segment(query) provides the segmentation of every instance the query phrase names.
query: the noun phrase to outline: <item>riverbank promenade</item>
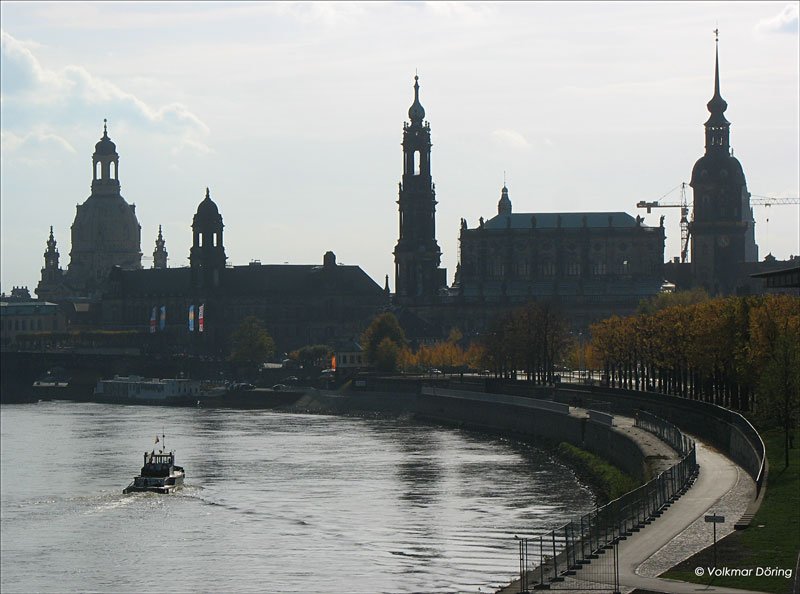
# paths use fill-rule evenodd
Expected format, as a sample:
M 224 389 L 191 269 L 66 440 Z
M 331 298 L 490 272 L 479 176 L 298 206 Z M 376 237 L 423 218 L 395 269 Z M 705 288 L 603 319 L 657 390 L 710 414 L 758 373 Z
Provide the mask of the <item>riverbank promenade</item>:
M 745 593 L 750 591 L 718 587 L 658 578 L 658 575 L 712 544 L 712 524 L 704 522 L 704 515 L 714 513 L 724 516 L 725 522 L 716 526 L 718 540 L 732 532 L 735 522 L 742 516 L 755 495 L 755 483 L 747 473 L 728 458 L 695 438 L 699 472 L 694 484 L 661 515 L 644 528 L 619 543 L 619 570 L 620 592 L 627 593 L 637 591 L 671 594 L 694 594 L 699 591 L 706 592 Z M 615 423 L 640 445 L 647 456 L 668 463 L 677 459 L 677 453 L 654 436 L 633 427 L 633 419 L 615 415 Z M 558 585 L 558 589 L 574 592 L 596 592 L 606 586 L 606 591 L 613 592 L 613 584 L 599 584 L 591 589 L 578 590 L 586 580 L 576 576 Z M 497 594 L 516 594 L 520 592 L 520 582 L 516 580 Z M 724 558 L 717 565 L 724 567 Z

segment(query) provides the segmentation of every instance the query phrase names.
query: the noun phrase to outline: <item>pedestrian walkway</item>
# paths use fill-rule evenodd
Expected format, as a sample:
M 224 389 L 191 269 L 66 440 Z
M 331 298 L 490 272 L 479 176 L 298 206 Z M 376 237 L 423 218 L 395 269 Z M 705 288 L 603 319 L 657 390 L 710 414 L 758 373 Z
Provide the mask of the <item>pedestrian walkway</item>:
M 736 593 L 745 591 L 663 579 L 655 576 L 712 544 L 712 526 L 703 520 L 707 513 L 715 512 L 726 517 L 725 523 L 717 525 L 717 539 L 733 531 L 733 525 L 743 513 L 755 493 L 755 484 L 746 473 L 726 457 L 705 444 L 697 441 L 697 460 L 701 469 L 694 485 L 661 516 L 640 532 L 620 543 L 620 583 L 626 592 L 638 588 L 655 592 L 671 593 L 722 592 Z
M 736 594 L 745 594 L 749 591 L 662 579 L 656 576 L 712 544 L 712 525 L 704 521 L 705 514 L 714 512 L 725 517 L 725 523 L 716 525 L 718 540 L 733 531 L 733 527 L 755 495 L 755 484 L 751 477 L 729 459 L 710 446 L 695 439 L 697 444 L 697 461 L 700 467 L 698 476 L 693 486 L 658 518 L 638 532 L 633 534 L 619 544 L 620 566 L 620 591 L 629 593 L 636 589 L 667 594 L 695 594 L 699 592 L 714 592 Z M 633 426 L 632 418 L 615 417 L 615 425 L 635 439 L 642 449 L 656 474 L 674 463 L 678 456 L 672 449 L 653 435 Z M 519 582 L 514 582 L 497 594 L 510 594 L 519 592 Z M 569 589 L 571 580 L 577 589 L 579 582 L 568 579 L 557 586 L 560 591 Z M 584 592 L 596 592 L 604 586 L 598 583 L 596 588 Z M 607 592 L 613 591 L 613 585 L 607 584 Z

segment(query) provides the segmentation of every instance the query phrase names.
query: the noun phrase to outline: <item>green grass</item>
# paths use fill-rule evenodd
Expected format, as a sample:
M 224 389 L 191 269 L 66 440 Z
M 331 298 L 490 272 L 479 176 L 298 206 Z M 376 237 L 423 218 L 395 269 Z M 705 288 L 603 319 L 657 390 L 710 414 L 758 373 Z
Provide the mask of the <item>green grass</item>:
M 783 433 L 779 431 L 762 432 L 770 464 L 767 489 L 764 500 L 749 528 L 731 534 L 717 543 L 717 566 L 722 567 L 744 569 L 754 568 L 752 576 L 706 578 L 699 578 L 694 575 L 694 568 L 713 566 L 713 547 L 705 549 L 662 575 L 662 577 L 722 587 L 740 588 L 782 594 L 791 591 L 800 543 L 800 448 L 796 447 L 790 451 L 790 466 L 784 469 Z M 757 567 L 791 570 L 793 578 L 755 576 L 755 571 Z
M 572 468 L 578 476 L 589 483 L 598 500 L 598 505 L 602 505 L 638 487 L 641 483 L 631 476 L 623 472 L 600 457 L 562 441 L 556 450 L 556 455 Z

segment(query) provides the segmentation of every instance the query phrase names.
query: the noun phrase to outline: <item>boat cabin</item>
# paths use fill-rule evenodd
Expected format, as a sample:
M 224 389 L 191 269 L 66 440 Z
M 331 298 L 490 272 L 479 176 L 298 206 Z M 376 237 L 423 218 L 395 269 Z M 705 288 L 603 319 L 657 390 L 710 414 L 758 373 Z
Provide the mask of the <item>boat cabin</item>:
M 174 452 L 164 453 L 144 452 L 144 464 L 141 471 L 141 476 L 161 477 L 169 475 L 174 465 Z

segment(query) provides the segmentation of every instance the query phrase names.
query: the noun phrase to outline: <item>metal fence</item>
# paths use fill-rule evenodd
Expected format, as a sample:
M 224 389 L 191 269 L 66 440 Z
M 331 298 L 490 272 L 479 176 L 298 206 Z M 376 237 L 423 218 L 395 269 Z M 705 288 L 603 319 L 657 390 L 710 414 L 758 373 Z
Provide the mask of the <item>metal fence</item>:
M 680 461 L 645 484 L 613 501 L 562 526 L 536 537 L 521 539 L 519 543 L 520 559 L 520 592 L 527 592 L 531 589 L 576 589 L 619 590 L 618 559 L 616 545 L 654 520 L 691 486 L 697 474 L 695 443 L 666 421 L 654 417 L 641 420 L 674 447 L 682 456 Z M 583 579 L 573 578 L 565 581 L 566 577 L 582 575 Z M 591 578 L 585 575 L 591 571 Z
M 669 445 L 682 456 L 685 456 L 694 445 L 694 441 L 690 438 L 686 436 L 673 424 L 663 419 L 645 411 L 637 410 L 635 416 L 635 426 L 654 434 L 662 441 Z

